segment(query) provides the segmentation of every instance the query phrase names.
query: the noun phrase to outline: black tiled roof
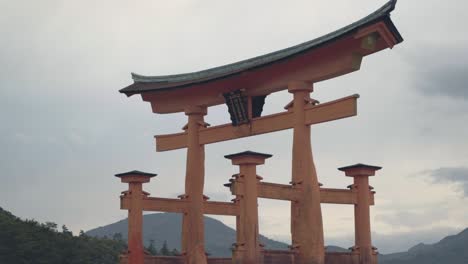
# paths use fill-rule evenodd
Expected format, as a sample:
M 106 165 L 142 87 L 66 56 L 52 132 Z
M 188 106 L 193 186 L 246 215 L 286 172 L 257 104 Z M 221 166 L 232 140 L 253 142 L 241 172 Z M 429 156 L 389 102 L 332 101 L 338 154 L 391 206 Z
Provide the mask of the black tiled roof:
M 346 169 L 361 168 L 368 168 L 376 170 L 378 170 L 382 169 L 382 167 L 369 165 L 364 164 L 360 163 L 357 164 L 349 166 L 345 166 L 345 167 L 338 168 L 338 170 L 343 171 L 348 170 Z
M 269 158 L 273 156 L 274 155 L 250 151 L 246 151 L 242 152 L 228 155 L 223 156 L 228 159 L 232 159 L 237 157 L 246 156 L 258 156 L 266 158 Z
M 158 175 L 156 174 L 143 172 L 136 170 L 132 170 L 134 171 L 124 172 L 126 173 L 121 173 L 114 175 L 117 177 L 122 177 L 132 175 L 144 176 L 149 177 L 154 177 Z

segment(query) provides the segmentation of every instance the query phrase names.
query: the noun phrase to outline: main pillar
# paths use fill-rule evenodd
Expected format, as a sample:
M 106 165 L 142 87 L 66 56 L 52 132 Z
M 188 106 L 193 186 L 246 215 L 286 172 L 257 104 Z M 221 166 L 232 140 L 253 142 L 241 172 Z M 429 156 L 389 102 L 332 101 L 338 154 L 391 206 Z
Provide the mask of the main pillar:
M 228 159 L 231 159 L 233 165 L 240 165 L 240 171 L 235 183 L 241 186 L 242 196 L 238 202 L 240 203 L 240 214 L 239 221 L 237 224 L 239 234 L 237 237 L 236 246 L 234 256 L 234 263 L 239 264 L 254 264 L 263 263 L 262 250 L 259 239 L 258 208 L 258 183 L 259 179 L 256 172 L 256 166 L 259 165 L 264 164 L 266 158 L 270 158 L 272 155 L 248 151 L 240 153 L 224 156 Z
M 310 94 L 313 90 L 313 83 L 299 81 L 297 82 L 291 82 L 288 86 L 288 90 L 294 97 L 291 108 L 294 114 L 294 122 L 292 160 L 292 183 L 296 188 L 301 189 L 302 194 L 298 200 L 291 203 L 291 222 L 292 244 L 293 248 L 296 252 L 296 264 L 323 264 L 325 255 L 323 227 L 322 216 L 320 202 L 320 189 L 312 154 L 310 130 L 310 125 L 305 125 L 305 113 L 304 108 L 311 103 Z
M 199 128 L 205 126 L 204 120 L 204 116 L 207 112 L 206 107 L 194 106 L 186 108 L 185 113 L 188 117 L 187 132 L 187 161 L 186 166 L 185 197 L 182 199 L 188 199 L 189 204 L 187 212 L 183 215 L 182 248 L 187 258 L 187 263 L 192 264 L 206 264 L 207 260 L 205 250 L 204 225 L 204 198 L 203 194 L 204 184 L 205 169 L 204 165 L 205 159 L 204 145 L 201 145 L 199 141 Z
M 377 263 L 376 254 L 372 245 L 371 236 L 370 214 L 371 196 L 371 192 L 369 184 L 369 176 L 374 176 L 376 171 L 381 169 L 381 167 L 373 166 L 362 164 L 357 164 L 355 165 L 339 168 L 339 170 L 344 171 L 346 176 L 353 177 L 354 181 L 352 188 L 353 191 L 357 192 L 357 202 L 355 205 L 355 245 L 354 250 L 358 251 L 360 256 L 360 264 L 373 264 Z
M 125 172 L 127 173 L 116 174 L 115 176 L 120 178 L 122 182 L 129 184 L 129 190 L 123 193 L 124 196 L 129 196 L 130 200 L 130 204 L 128 212 L 128 256 L 129 264 L 144 264 L 144 251 L 142 231 L 143 221 L 143 209 L 142 202 L 145 195 L 142 188 L 142 184 L 150 181 L 150 178 L 156 176 L 156 174 L 147 173 L 138 171 Z

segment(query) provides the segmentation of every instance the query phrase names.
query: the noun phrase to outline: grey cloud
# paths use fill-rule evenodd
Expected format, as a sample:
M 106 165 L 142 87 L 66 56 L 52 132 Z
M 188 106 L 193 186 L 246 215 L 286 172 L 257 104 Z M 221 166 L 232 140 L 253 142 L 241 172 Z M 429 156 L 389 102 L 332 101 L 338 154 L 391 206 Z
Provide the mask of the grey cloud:
M 420 227 L 429 226 L 439 221 L 448 218 L 447 214 L 441 213 L 444 212 L 443 208 L 437 207 L 437 210 L 412 211 L 398 211 L 392 214 L 380 214 L 375 217 L 375 220 L 392 226 L 407 227 L 412 227 L 416 226 Z
M 406 54 L 414 68 L 414 72 L 411 75 L 414 81 L 414 85 L 421 94 L 428 96 L 444 96 L 453 99 L 468 101 L 468 77 L 467 73 L 468 65 L 466 62 L 468 59 L 468 54 L 465 48 L 466 44 L 456 45 L 449 43 L 438 43 L 437 47 L 427 47 L 426 51 L 414 50 Z M 432 54 L 432 56 L 427 56 L 427 54 Z
M 448 65 L 437 68 L 432 69 L 425 73 L 424 84 L 421 84 L 420 88 L 423 93 L 427 93 L 429 95 L 444 95 L 455 99 L 468 100 L 468 84 L 467 65 L 458 65 L 454 64 L 452 65 Z
M 463 193 L 468 198 L 468 167 L 442 167 L 437 169 L 424 171 L 422 174 L 427 176 L 433 183 L 440 184 L 445 184 L 447 183 L 456 185 Z

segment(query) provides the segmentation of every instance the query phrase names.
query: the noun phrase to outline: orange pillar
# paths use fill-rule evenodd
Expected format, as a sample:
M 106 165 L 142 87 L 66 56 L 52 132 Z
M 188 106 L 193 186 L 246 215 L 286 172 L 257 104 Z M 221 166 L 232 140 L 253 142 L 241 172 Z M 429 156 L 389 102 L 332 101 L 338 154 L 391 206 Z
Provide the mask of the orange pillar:
M 238 233 L 234 258 L 235 258 L 234 263 L 239 264 L 254 264 L 263 263 L 262 250 L 259 239 L 258 210 L 258 184 L 259 178 L 257 178 L 256 167 L 258 165 L 264 164 L 266 158 L 270 158 L 272 155 L 248 151 L 225 156 L 227 159 L 231 159 L 233 165 L 240 165 L 240 172 L 238 177 L 236 180 L 236 184 L 242 185 L 242 196 L 239 201 L 240 213 L 239 222 L 237 223 Z
M 373 248 L 371 238 L 370 212 L 371 192 L 369 184 L 369 176 L 374 176 L 376 171 L 381 169 L 381 167 L 373 166 L 362 164 L 357 164 L 355 165 L 339 168 L 339 170 L 344 171 L 346 176 L 353 177 L 354 183 L 352 186 L 352 190 L 356 192 L 357 198 L 357 202 L 355 205 L 355 245 L 354 250 L 358 251 L 360 256 L 360 264 L 372 264 L 376 263 L 376 253 Z
M 128 191 L 123 194 L 130 196 L 130 208 L 128 211 L 128 256 L 129 264 L 144 264 L 144 251 L 142 231 L 143 221 L 143 208 L 142 204 L 144 195 L 142 188 L 142 184 L 150 181 L 150 178 L 156 176 L 156 174 L 147 173 L 138 171 L 125 172 L 127 173 L 116 174 L 115 176 L 120 178 L 121 182 L 128 183 L 129 187 Z
M 184 111 L 188 117 L 187 131 L 188 139 L 185 187 L 186 195 L 184 199 L 188 199 L 190 205 L 187 211 L 183 216 L 182 247 L 186 254 L 187 258 L 187 263 L 192 264 L 206 264 L 207 260 L 205 250 L 204 227 L 204 199 L 203 194 L 205 170 L 204 164 L 205 158 L 204 145 L 199 144 L 199 129 L 205 125 L 203 116 L 207 113 L 206 107 L 193 106 L 195 107 L 189 107 Z
M 296 251 L 296 264 L 323 264 L 325 255 L 323 228 L 322 216 L 320 202 L 320 189 L 312 154 L 310 130 L 310 125 L 305 125 L 305 115 L 304 108 L 310 103 L 310 94 L 313 90 L 313 83 L 299 81 L 297 82 L 291 82 L 288 86 L 288 91 L 294 95 L 294 97 L 291 108 L 294 114 L 293 151 L 292 149 L 292 182 L 295 187 L 302 190 L 302 194 L 298 201 L 291 202 L 291 225 L 292 241 L 293 247 Z

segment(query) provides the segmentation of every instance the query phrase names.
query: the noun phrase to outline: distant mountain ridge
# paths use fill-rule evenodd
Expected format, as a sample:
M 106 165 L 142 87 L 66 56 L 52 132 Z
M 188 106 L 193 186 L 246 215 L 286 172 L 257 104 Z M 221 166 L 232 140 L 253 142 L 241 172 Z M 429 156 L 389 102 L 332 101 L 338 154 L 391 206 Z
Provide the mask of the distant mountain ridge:
M 180 214 L 170 213 L 157 213 L 144 215 L 143 220 L 143 238 L 145 245 L 148 245 L 150 240 L 153 240 L 158 248 L 166 241 L 169 248 L 175 248 L 180 250 L 181 239 L 180 241 L 182 218 Z M 214 256 L 231 256 L 232 253 L 230 249 L 232 245 L 236 240 L 236 234 L 235 230 L 227 226 L 220 221 L 209 217 L 205 217 L 205 239 L 207 252 Z M 115 223 L 87 231 L 87 235 L 98 237 L 111 237 L 116 233 L 121 233 L 124 239 L 127 240 L 128 220 L 124 219 Z M 265 248 L 272 249 L 287 249 L 289 245 L 261 236 L 260 237 L 260 242 L 265 245 Z
M 446 237 L 436 244 L 428 245 L 422 243 L 413 247 L 406 252 L 395 253 L 386 255 L 379 255 L 379 264 L 468 264 L 468 228 L 458 234 Z M 161 213 L 144 215 L 143 235 L 146 246 L 152 238 L 159 248 L 166 239 L 169 249 L 173 248 L 180 249 L 181 219 L 181 214 Z M 231 256 L 231 246 L 235 241 L 235 230 L 225 225 L 221 222 L 213 218 L 205 217 L 205 227 L 206 247 L 208 252 L 214 256 Z M 85 232 L 91 236 L 102 237 L 106 236 L 111 237 L 116 233 L 121 233 L 126 240 L 128 221 L 125 219 L 115 223 Z M 280 242 L 261 236 L 260 241 L 269 249 L 287 249 L 287 244 Z M 334 246 L 328 246 L 327 251 L 343 252 L 348 250 L 343 248 Z
M 406 252 L 395 253 L 386 255 L 379 255 L 379 264 L 468 264 L 468 228 L 456 235 L 446 237 L 437 243 L 429 245 L 421 243 L 411 248 Z

